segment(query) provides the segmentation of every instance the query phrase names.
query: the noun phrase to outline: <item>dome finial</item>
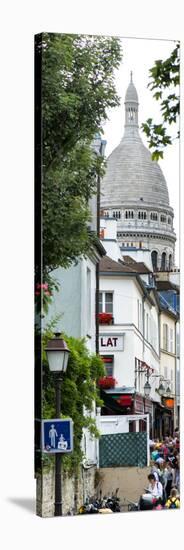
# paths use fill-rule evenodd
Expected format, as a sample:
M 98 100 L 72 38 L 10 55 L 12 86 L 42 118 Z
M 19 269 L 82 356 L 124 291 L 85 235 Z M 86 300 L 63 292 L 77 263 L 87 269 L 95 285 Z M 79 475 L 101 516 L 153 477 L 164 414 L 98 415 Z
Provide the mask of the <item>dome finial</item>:
M 127 89 L 125 97 L 125 127 L 134 127 L 138 128 L 138 95 L 135 87 L 133 81 L 133 71 L 130 71 L 130 82 Z

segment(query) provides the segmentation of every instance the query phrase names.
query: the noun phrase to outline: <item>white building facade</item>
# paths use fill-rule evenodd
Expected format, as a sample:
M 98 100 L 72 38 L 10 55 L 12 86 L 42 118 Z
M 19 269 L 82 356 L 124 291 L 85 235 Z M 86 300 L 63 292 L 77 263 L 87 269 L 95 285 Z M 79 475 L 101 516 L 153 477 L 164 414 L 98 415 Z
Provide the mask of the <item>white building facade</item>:
M 128 413 L 130 409 L 130 398 L 132 402 L 132 412 L 142 413 L 146 412 L 150 413 L 152 431 L 154 422 L 153 403 L 160 403 L 160 397 L 157 391 L 159 384 L 160 365 L 159 348 L 159 307 L 152 290 L 148 291 L 143 281 L 149 277 L 149 271 L 145 266 L 145 272 L 142 276 L 135 270 L 139 267 L 136 263 L 129 265 L 117 262 L 106 256 L 100 261 L 100 323 L 99 352 L 103 359 L 107 376 L 115 377 L 115 386 L 106 390 L 106 396 L 117 396 L 116 402 L 122 401 L 122 413 Z M 144 387 L 148 373 L 155 376 L 155 382 L 152 386 L 149 398 L 145 400 Z M 112 315 L 112 324 L 103 324 L 103 316 L 107 313 Z M 123 409 L 123 398 L 125 405 Z

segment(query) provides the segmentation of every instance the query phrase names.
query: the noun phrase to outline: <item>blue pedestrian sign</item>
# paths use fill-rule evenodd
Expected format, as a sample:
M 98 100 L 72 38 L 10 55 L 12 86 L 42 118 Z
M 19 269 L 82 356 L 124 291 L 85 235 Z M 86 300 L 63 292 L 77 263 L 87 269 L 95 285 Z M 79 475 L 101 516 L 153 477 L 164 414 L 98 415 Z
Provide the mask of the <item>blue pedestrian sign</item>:
M 60 453 L 64 454 L 65 453 L 69 453 L 73 451 L 73 421 L 70 419 L 51 419 L 47 420 L 42 420 L 42 451 L 49 453 Z

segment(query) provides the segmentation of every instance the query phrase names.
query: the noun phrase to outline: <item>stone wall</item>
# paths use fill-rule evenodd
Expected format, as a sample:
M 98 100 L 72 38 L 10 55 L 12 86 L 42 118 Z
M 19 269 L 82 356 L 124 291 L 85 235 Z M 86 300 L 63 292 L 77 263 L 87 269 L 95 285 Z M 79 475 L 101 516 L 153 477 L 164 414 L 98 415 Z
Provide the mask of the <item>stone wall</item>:
M 62 500 L 63 504 L 62 509 L 62 514 L 67 515 L 69 511 L 77 512 L 79 508 L 83 503 L 87 496 L 93 496 L 95 493 L 95 477 L 96 467 L 92 467 L 88 469 L 81 468 L 78 477 L 76 478 L 63 474 L 61 479 L 62 485 Z M 43 475 L 39 474 L 37 475 L 36 484 L 36 514 L 42 517 L 54 517 L 55 481 L 54 469 L 43 472 Z
M 116 489 L 119 488 L 118 495 L 120 499 L 120 505 L 128 501 L 137 502 L 141 494 L 144 493 L 144 488 L 148 487 L 148 481 L 147 477 L 150 472 L 150 467 L 146 467 L 142 468 L 138 467 L 120 467 L 116 468 L 103 468 L 99 469 L 99 482 L 97 492 L 101 489 L 102 491 L 102 495 L 105 495 L 115 493 Z

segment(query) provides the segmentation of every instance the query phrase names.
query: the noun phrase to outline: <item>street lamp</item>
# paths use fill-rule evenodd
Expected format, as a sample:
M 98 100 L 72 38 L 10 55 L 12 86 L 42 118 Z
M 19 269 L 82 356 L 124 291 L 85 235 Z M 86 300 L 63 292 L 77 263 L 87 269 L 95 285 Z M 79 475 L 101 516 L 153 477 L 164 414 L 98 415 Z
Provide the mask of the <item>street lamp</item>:
M 60 418 L 61 408 L 61 390 L 62 374 L 66 372 L 70 350 L 69 350 L 65 341 L 60 337 L 60 333 L 56 333 L 54 338 L 48 341 L 46 349 L 47 357 L 49 366 L 49 370 L 54 374 L 55 378 L 55 384 L 56 406 L 56 418 Z M 62 516 L 62 500 L 61 477 L 61 454 L 57 453 L 55 456 L 55 516 Z
M 161 397 L 163 396 L 165 392 L 165 388 L 163 383 L 161 380 L 158 388 L 158 392 Z
M 171 392 L 169 385 L 169 383 L 167 389 L 165 389 L 163 382 L 168 382 L 168 380 L 164 379 L 165 378 L 160 375 L 149 375 L 149 373 L 147 373 L 147 378 L 146 382 L 144 386 L 144 391 L 145 397 L 149 397 L 151 390 L 151 386 L 149 382 L 149 378 L 155 377 L 159 377 L 160 379 L 159 387 L 158 388 L 158 392 L 161 397 L 165 394 L 168 396 L 170 396 Z
M 145 397 L 149 397 L 151 390 L 151 386 L 148 379 L 147 380 L 144 386 L 144 393 Z
M 171 388 L 170 390 L 169 384 L 166 390 L 166 393 L 168 397 L 169 397 L 171 393 Z

